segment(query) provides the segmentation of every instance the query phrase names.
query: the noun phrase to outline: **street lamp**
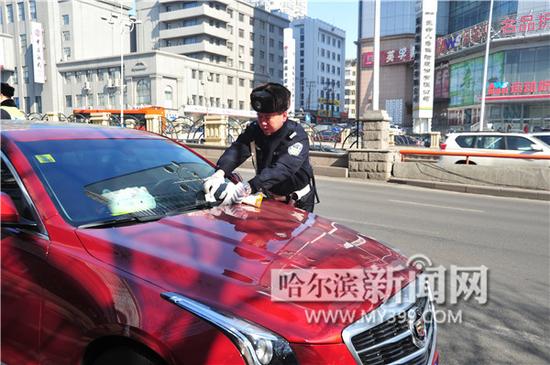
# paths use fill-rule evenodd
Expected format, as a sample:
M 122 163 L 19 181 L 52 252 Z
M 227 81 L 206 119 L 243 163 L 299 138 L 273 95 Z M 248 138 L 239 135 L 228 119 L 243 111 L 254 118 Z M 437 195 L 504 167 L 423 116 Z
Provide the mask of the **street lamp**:
M 127 20 L 123 16 L 123 5 L 121 0 L 120 5 L 120 17 L 116 14 L 111 14 L 110 18 L 104 17 L 102 15 L 101 19 L 108 22 L 109 24 L 114 25 L 116 20 L 118 19 L 121 28 L 120 33 L 120 70 L 121 75 L 120 80 L 120 123 L 121 127 L 124 127 L 124 70 L 124 33 L 127 28 L 130 35 L 136 24 L 141 24 L 141 21 L 132 15 L 128 15 Z

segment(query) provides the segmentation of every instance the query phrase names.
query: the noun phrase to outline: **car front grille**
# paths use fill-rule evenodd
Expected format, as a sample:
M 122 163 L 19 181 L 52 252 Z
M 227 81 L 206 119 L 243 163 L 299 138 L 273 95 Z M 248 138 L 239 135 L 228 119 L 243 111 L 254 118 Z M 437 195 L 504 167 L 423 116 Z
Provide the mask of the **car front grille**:
M 383 365 L 396 364 L 419 365 L 429 365 L 435 340 L 435 324 L 433 320 L 433 306 L 426 297 L 420 297 L 396 306 L 383 305 L 374 312 L 382 313 L 381 320 L 356 322 L 344 330 L 344 340 L 359 365 Z M 412 323 L 416 323 L 421 318 L 431 319 L 424 322 L 425 336 L 425 342 L 421 343 Z

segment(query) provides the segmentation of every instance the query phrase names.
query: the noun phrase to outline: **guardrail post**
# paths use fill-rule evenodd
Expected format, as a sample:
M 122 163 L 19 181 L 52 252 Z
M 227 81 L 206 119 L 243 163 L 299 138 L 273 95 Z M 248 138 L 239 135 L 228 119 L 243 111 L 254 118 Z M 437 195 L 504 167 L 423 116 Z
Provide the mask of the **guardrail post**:
M 89 120 L 91 124 L 98 124 L 104 126 L 109 126 L 109 123 L 111 115 L 112 114 L 104 112 L 101 112 L 97 113 L 90 113 L 90 118 Z
M 145 115 L 146 123 L 146 130 L 154 133 L 161 134 L 161 117 L 158 115 L 153 115 L 155 114 L 151 115 Z
M 430 148 L 439 149 L 440 147 L 440 139 L 441 135 L 439 131 L 438 133 L 437 131 L 435 132 L 430 132 L 431 141 L 430 142 Z

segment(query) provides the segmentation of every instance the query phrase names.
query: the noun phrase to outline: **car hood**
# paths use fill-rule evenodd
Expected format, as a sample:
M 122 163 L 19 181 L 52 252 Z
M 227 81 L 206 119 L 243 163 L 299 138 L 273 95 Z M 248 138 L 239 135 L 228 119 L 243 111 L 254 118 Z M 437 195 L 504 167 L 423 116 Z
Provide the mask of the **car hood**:
M 271 292 L 271 269 L 353 269 L 392 268 L 394 277 L 401 276 L 404 283 L 408 283 L 416 274 L 404 257 L 378 242 L 330 220 L 275 202 L 265 201 L 260 209 L 244 205 L 221 207 L 163 218 L 158 221 L 114 228 L 78 229 L 77 234 L 90 254 L 103 261 L 154 284 L 167 291 L 176 292 L 220 310 L 253 321 L 281 335 L 291 342 L 310 343 L 337 343 L 342 341 L 341 332 L 350 322 L 338 320 L 311 320 L 306 314 L 340 310 L 352 313 L 354 320 L 358 320 L 361 313 L 368 313 L 389 298 L 396 289 L 386 290 L 384 294 L 348 302 L 288 302 L 274 301 Z

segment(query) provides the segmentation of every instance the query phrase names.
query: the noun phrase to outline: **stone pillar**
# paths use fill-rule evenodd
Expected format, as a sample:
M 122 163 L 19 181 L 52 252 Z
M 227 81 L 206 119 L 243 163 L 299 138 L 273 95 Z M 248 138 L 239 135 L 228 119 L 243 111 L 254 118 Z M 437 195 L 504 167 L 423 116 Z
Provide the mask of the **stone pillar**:
M 390 142 L 390 124 L 391 118 L 387 115 L 386 111 L 380 110 L 378 111 L 368 111 L 359 119 L 363 126 L 363 149 L 349 150 L 349 177 L 378 180 L 386 181 L 390 179 L 393 165 L 397 160 L 398 152 L 389 150 Z
M 388 115 L 386 111 L 382 110 L 376 111 L 366 111 L 360 119 L 359 119 L 363 126 L 363 148 L 370 149 L 380 149 L 384 150 L 389 148 L 389 128 L 391 119 Z
M 111 124 L 109 123 L 111 114 L 109 113 L 104 112 L 100 112 L 98 113 L 91 113 L 89 122 L 92 124 L 96 124 L 104 126 L 108 126 Z
M 431 141 L 430 146 L 430 148 L 435 149 L 439 149 L 440 147 L 440 132 L 430 132 Z
M 205 144 L 210 145 L 214 145 L 225 146 L 227 141 L 228 133 L 228 117 L 225 115 L 206 115 L 204 118 Z
M 146 130 L 154 133 L 161 134 L 161 116 L 159 115 L 147 115 L 145 116 L 146 122 Z
M 59 115 L 57 113 L 49 112 L 45 115 L 47 115 L 47 120 L 50 121 L 59 121 Z

